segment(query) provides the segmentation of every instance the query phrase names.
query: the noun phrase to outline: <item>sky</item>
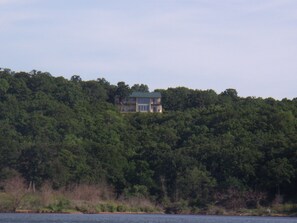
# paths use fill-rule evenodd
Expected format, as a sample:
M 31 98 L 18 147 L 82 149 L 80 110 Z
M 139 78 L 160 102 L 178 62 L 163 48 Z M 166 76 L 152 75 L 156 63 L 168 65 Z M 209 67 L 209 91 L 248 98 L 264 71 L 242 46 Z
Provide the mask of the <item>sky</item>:
M 130 85 L 141 83 L 147 84 L 151 90 L 182 86 L 194 89 L 212 89 L 219 93 L 228 88 L 235 88 L 240 96 L 271 97 L 278 99 L 286 98 L 291 99 L 297 97 L 297 0 L 291 0 L 124 0 L 0 0 L 0 67 L 9 68 L 15 71 L 30 71 L 34 69 L 50 73 L 54 76 L 62 76 L 69 78 L 73 75 L 80 75 L 83 80 L 95 80 L 103 77 L 113 84 L 123 80 Z

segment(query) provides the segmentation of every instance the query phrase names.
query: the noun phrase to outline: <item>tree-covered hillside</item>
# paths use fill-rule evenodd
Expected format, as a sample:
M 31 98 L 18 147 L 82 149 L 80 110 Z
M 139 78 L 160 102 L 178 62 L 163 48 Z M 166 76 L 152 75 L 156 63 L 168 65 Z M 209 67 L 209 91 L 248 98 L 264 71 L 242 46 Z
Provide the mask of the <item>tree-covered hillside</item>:
M 73 76 L 70 81 L 62 77 L 54 77 L 47 73 L 34 71 L 29 73 L 21 72 L 17 73 L 2 69 L 0 73 L 0 181 L 4 181 L 18 173 L 25 179 L 28 185 L 40 188 L 48 181 L 54 189 L 81 184 L 96 184 L 104 182 L 113 187 L 117 196 L 141 196 L 149 198 L 157 203 L 169 206 L 173 203 L 184 204 L 191 207 L 203 208 L 210 204 L 220 205 L 231 208 L 236 206 L 251 207 L 268 204 L 281 196 L 287 201 L 292 201 L 296 198 L 297 170 L 297 99 L 277 101 L 272 98 L 265 99 L 249 97 L 245 98 L 239 97 L 235 89 L 229 89 L 219 94 L 212 90 L 194 90 L 182 87 L 157 90 L 162 93 L 163 114 L 120 114 L 113 104 L 115 97 L 124 97 L 132 90 L 148 91 L 148 87 L 143 84 L 130 87 L 123 82 L 113 85 L 103 78 L 92 81 L 84 81 L 78 76 Z

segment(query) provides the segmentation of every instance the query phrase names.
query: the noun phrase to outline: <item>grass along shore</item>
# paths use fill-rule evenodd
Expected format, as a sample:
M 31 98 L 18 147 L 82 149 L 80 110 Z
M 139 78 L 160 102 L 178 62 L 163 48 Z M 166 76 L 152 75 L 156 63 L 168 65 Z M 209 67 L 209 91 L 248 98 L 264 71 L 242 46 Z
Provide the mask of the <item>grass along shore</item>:
M 27 193 L 26 195 L 17 197 L 3 192 L 0 193 L 0 212 L 34 213 L 163 213 L 162 209 L 147 199 L 140 197 L 134 197 L 118 199 L 109 198 L 109 199 L 98 198 L 95 194 L 93 197 L 89 194 L 81 195 L 75 193 L 57 191 L 57 192 L 46 193 L 42 192 Z
M 18 198 L 3 192 L 0 193 L 0 212 L 21 213 L 47 213 L 88 214 L 107 214 L 111 213 L 116 214 L 145 214 L 149 213 L 154 214 L 189 214 L 212 215 L 241 216 L 297 216 L 297 204 L 280 204 L 267 207 L 261 207 L 254 209 L 243 208 L 237 209 L 228 209 L 220 206 L 210 205 L 207 207 L 201 209 L 197 208 L 193 208 L 183 205 L 171 203 L 167 205 L 159 206 L 144 198 L 136 197 L 117 199 L 104 199 L 93 196 L 87 193 L 82 196 L 82 194 L 57 191 L 53 191 L 45 193 L 41 191 L 36 192 L 30 192 L 23 196 Z
M 126 192 L 126 196 L 116 197 L 113 188 L 105 184 L 97 185 L 93 185 L 83 184 L 70 186 L 66 188 L 61 188 L 58 190 L 53 190 L 51 184 L 44 184 L 38 191 L 33 188 L 28 188 L 21 177 L 15 177 L 4 183 L 0 192 L 0 212 L 25 212 L 48 213 L 70 213 L 74 212 L 89 213 L 97 213 L 108 212 L 113 213 L 117 212 L 144 213 L 161 213 L 163 209 L 156 205 L 150 200 L 139 194 L 130 195 Z
M 119 198 L 115 194 L 113 188 L 105 184 L 97 185 L 93 185 L 83 184 L 57 190 L 53 190 L 50 184 L 44 184 L 38 191 L 33 188 L 28 189 L 22 178 L 15 177 L 3 184 L 0 193 L 0 212 L 35 213 L 115 213 L 132 213 L 136 214 L 151 213 L 186 214 L 222 215 L 258 216 L 297 216 L 297 204 L 283 203 L 280 198 L 270 206 L 265 206 L 257 205 L 257 208 L 245 208 L 235 203 L 229 207 L 221 205 L 209 205 L 203 208 L 192 207 L 186 202 L 177 202 L 173 203 L 168 200 L 160 204 L 149 199 L 142 194 L 138 193 L 132 193 L 127 192 Z

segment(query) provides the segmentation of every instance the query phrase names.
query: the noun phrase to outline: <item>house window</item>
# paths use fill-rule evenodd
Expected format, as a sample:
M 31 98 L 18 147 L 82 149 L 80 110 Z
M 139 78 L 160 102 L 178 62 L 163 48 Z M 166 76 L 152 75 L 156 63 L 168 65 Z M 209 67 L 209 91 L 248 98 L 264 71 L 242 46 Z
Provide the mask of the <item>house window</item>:
M 138 105 L 138 111 L 141 112 L 145 112 L 149 111 L 149 105 Z
M 149 104 L 150 102 L 150 98 L 137 98 L 137 103 L 140 104 Z

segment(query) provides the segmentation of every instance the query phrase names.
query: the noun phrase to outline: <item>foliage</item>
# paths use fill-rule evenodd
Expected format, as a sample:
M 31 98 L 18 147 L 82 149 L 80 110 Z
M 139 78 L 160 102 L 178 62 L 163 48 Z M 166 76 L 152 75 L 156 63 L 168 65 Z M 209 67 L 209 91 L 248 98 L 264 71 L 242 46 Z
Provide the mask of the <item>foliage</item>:
M 282 195 L 285 201 L 295 201 L 297 197 L 295 186 L 297 182 L 297 100 L 284 99 L 280 101 L 270 98 L 240 97 L 235 89 L 228 89 L 219 94 L 212 90 L 195 90 L 182 87 L 156 90 L 162 92 L 162 102 L 165 112 L 161 114 L 120 114 L 113 104 L 116 98 L 122 100 L 133 90 L 148 91 L 148 86 L 144 84 L 137 84 L 131 87 L 123 81 L 114 86 L 103 78 L 91 81 L 83 81 L 77 74 L 69 80 L 62 77 L 53 77 L 49 73 L 37 71 L 16 73 L 0 70 L 0 183 L 13 177 L 16 172 L 20 173 L 25 180 L 26 187 L 40 189 L 45 184 L 50 184 L 53 190 L 74 185 L 97 185 L 103 182 L 111 186 L 114 190 L 116 198 L 128 197 L 148 198 L 169 207 L 173 204 L 172 209 L 183 209 L 187 206 L 200 209 L 217 202 L 216 195 L 229 192 L 219 201 L 227 206 L 235 207 L 237 203 L 245 207 L 251 205 L 240 202 L 248 195 L 253 207 L 272 201 L 276 195 Z M 58 202 L 51 208 L 55 209 L 64 208 L 67 204 Z M 105 207 L 111 211 L 124 209 L 122 207 Z

